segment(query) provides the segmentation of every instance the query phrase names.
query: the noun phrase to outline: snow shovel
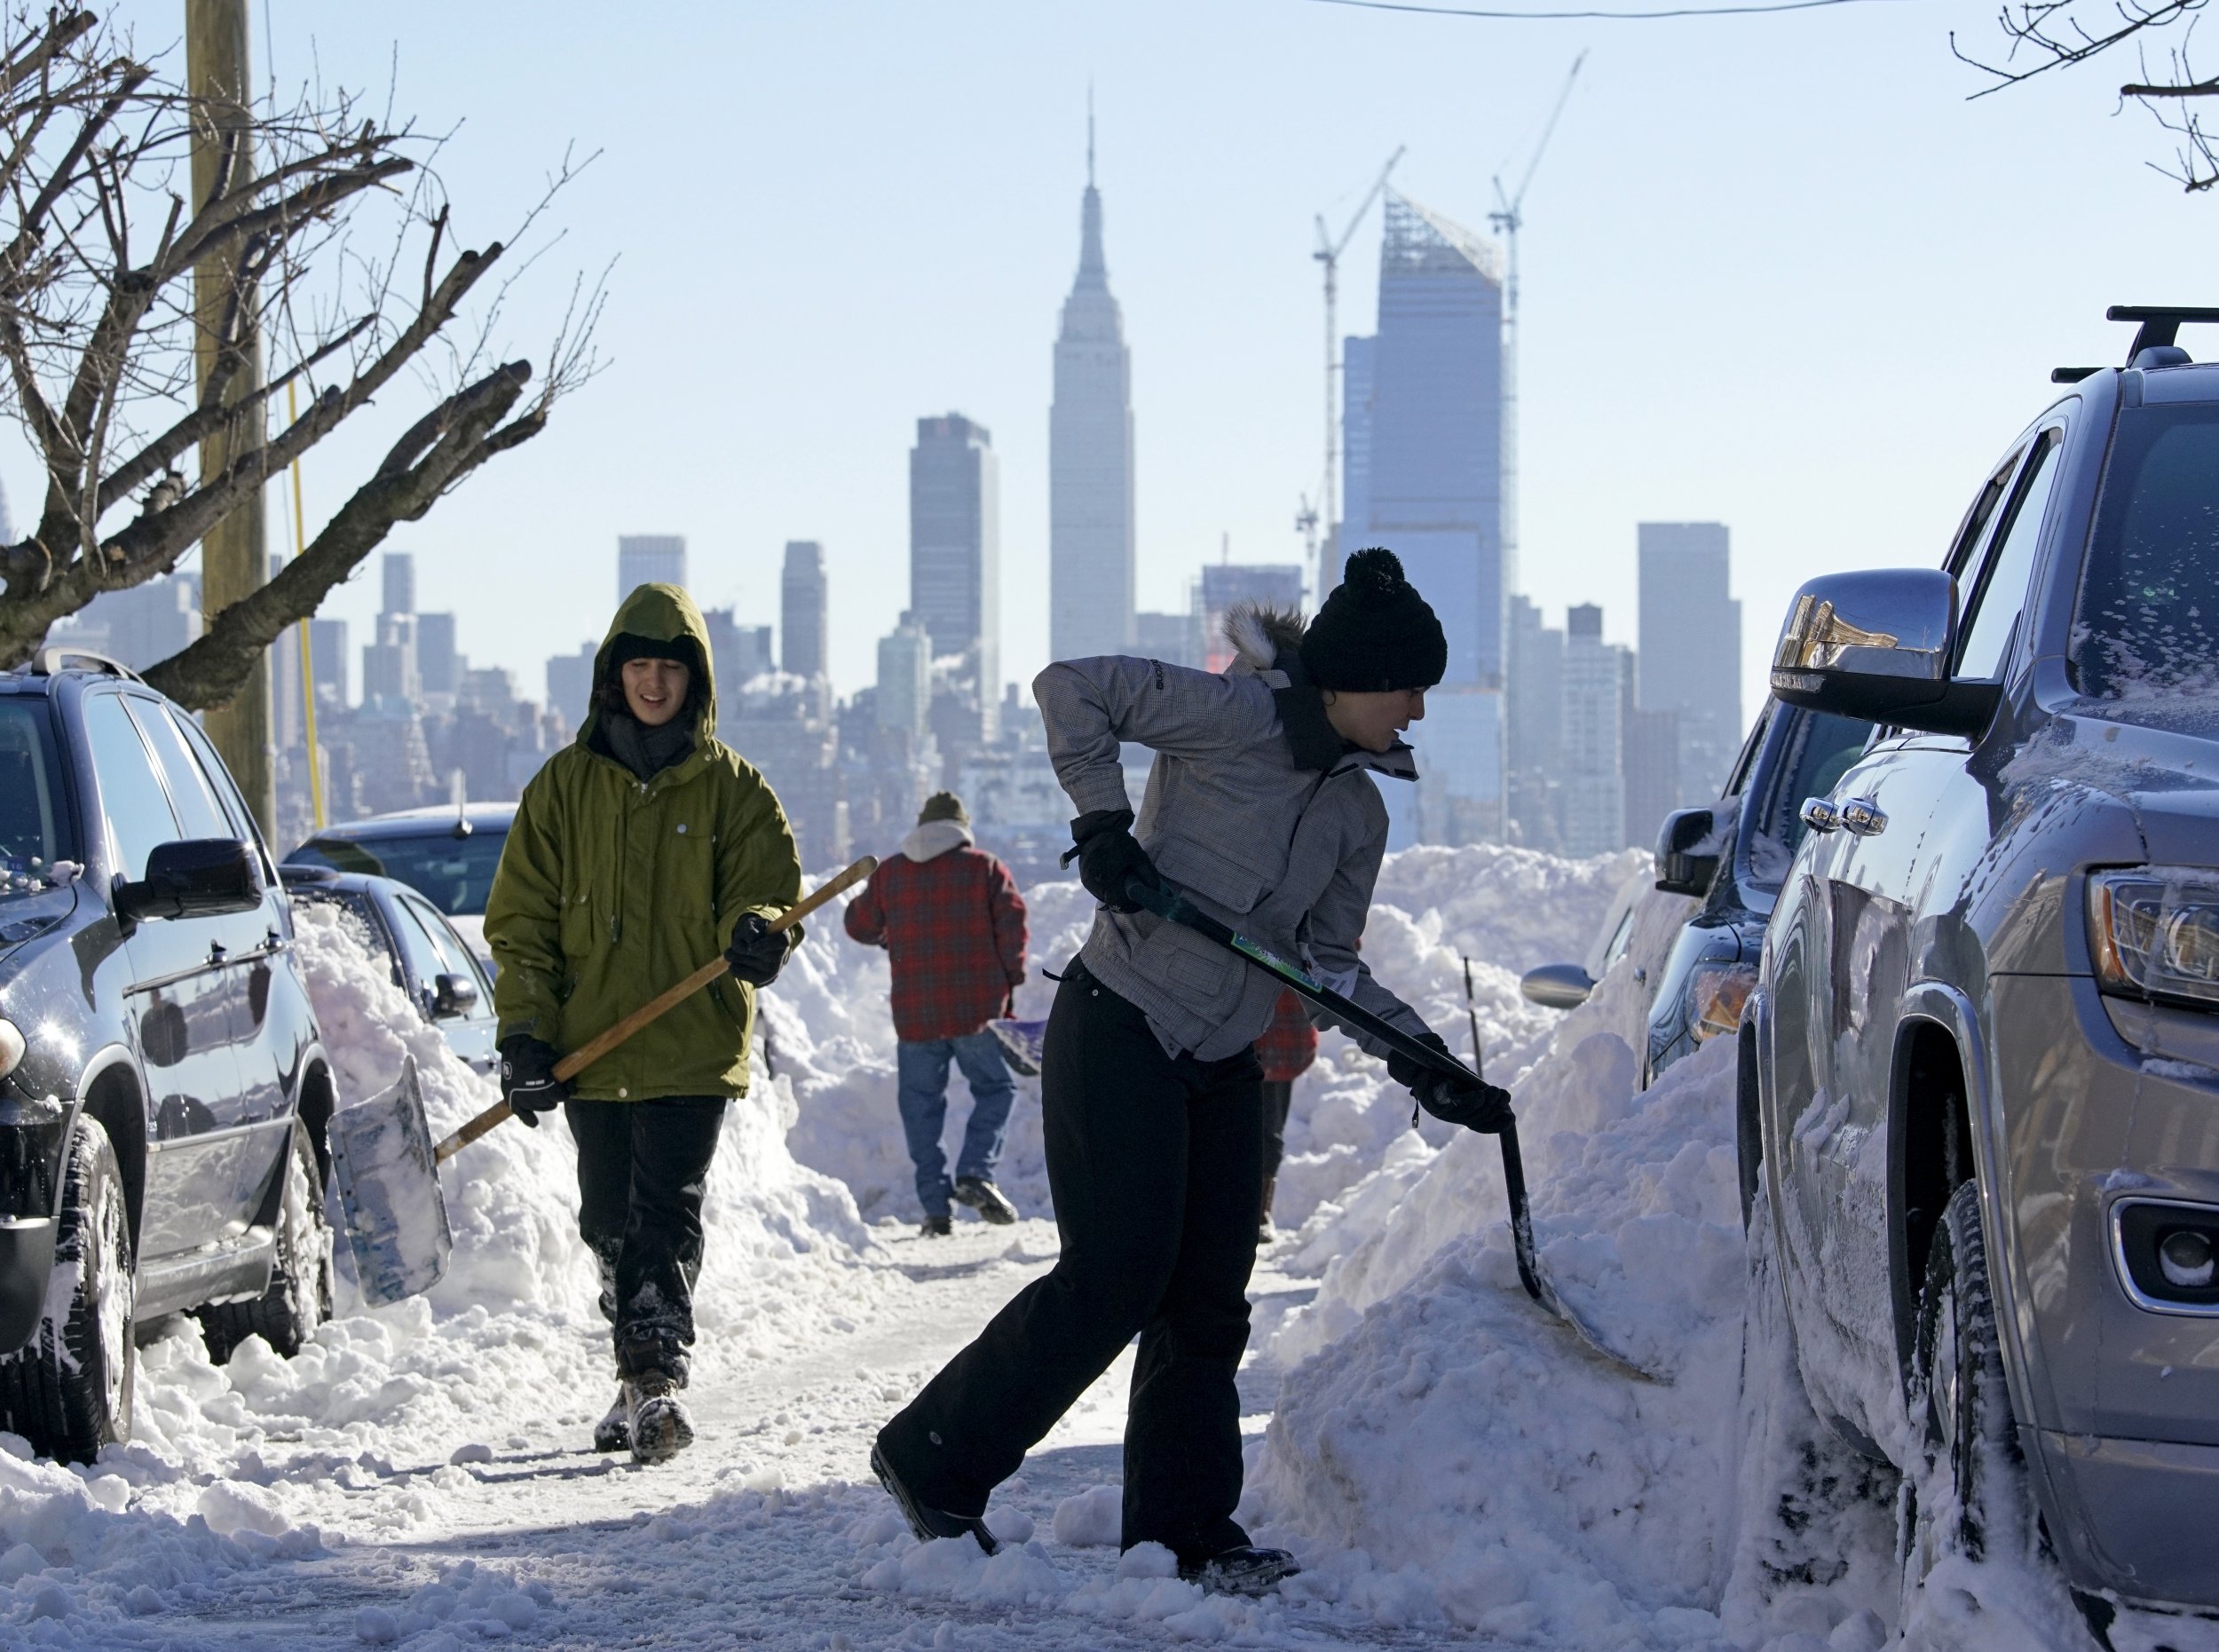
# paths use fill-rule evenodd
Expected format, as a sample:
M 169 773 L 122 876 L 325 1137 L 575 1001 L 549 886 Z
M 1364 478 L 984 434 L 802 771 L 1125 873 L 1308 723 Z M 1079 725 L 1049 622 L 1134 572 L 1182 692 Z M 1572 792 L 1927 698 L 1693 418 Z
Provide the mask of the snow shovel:
M 1147 888 L 1135 879 L 1126 882 L 1127 898 L 1166 921 L 1178 923 L 1228 949 L 1275 976 L 1299 995 L 1323 1008 L 1346 1025 L 1362 1031 L 1412 1060 L 1445 1073 L 1471 1079 L 1478 1076 L 1449 1055 L 1428 1046 L 1311 977 L 1307 973 L 1200 910 L 1184 894 L 1168 888 Z M 1528 1295 L 1555 1316 L 1594 1352 L 1644 1381 L 1665 1380 L 1616 1348 L 1588 1324 L 1561 1299 L 1541 1269 L 1536 1253 L 1515 1122 L 1506 1125 L 1499 1137 L 1513 1247 L 1520 1279 Z M 1478 1051 L 1476 1010 L 1473 1009 L 1475 1061 Z
M 452 1237 L 438 1176 L 437 1166 L 513 1115 L 505 1100 L 484 1111 L 433 1146 L 413 1056 L 394 1085 L 359 1105 L 335 1113 L 329 1126 L 329 1140 L 359 1283 L 366 1301 L 378 1307 L 431 1288 L 444 1276 L 452 1250 Z M 555 1077 L 568 1080 L 687 998 L 730 972 L 722 954 L 557 1063 Z M 772 921 L 773 930 L 789 928 L 833 897 L 870 876 L 879 863 L 865 856 Z

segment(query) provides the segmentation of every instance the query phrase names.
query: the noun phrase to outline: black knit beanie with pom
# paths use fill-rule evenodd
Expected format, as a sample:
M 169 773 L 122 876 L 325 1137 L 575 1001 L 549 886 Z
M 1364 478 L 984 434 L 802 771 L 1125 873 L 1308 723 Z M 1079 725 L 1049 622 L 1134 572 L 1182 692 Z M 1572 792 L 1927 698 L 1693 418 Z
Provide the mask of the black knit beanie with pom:
M 1304 667 L 1315 687 L 1345 692 L 1377 692 L 1431 688 L 1445 676 L 1448 647 L 1442 628 L 1432 608 L 1406 579 L 1400 561 L 1389 549 L 1370 547 L 1353 554 L 1345 565 L 1343 582 L 1329 595 L 1306 632 L 1299 650 Z

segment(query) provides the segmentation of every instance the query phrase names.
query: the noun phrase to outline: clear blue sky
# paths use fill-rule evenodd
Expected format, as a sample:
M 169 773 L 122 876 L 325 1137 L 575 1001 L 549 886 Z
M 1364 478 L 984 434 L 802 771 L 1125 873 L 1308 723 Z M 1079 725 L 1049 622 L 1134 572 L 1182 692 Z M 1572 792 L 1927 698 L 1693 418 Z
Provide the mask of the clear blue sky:
M 957 409 L 990 426 L 1002 462 L 1002 660 L 1021 681 L 1046 660 L 1046 417 L 1053 331 L 1077 259 L 1086 84 L 1095 84 L 1110 267 L 1133 352 L 1141 605 L 1170 607 L 1226 534 L 1236 560 L 1294 560 L 1296 502 L 1320 475 L 1321 319 L 1312 215 L 1345 216 L 1394 146 L 1409 145 L 1398 184 L 1440 211 L 1483 227 L 1491 175 L 1533 138 L 1575 51 L 1592 53 L 1528 202 L 1525 253 L 1523 587 L 1550 611 L 1596 599 L 1614 637 L 1632 642 L 1635 523 L 1714 518 L 1731 525 L 1749 707 L 1786 598 L 1814 570 L 1932 561 L 1986 466 L 2049 396 L 2050 365 L 2116 360 L 2125 332 L 2100 320 L 2107 302 L 2219 302 L 2209 281 L 2219 202 L 2187 197 L 2143 164 L 2165 152 L 2147 115 L 2112 110 L 2121 61 L 1968 104 L 1981 79 L 1949 56 L 1948 30 L 1986 50 L 1994 40 L 1993 0 L 1905 0 L 1781 16 L 1663 23 L 1513 23 L 1409 16 L 1288 0 L 623 7 L 395 0 L 342 8 L 276 0 L 267 71 L 393 89 L 395 111 L 457 132 L 440 162 L 467 242 L 506 233 L 570 143 L 602 154 L 554 211 L 567 238 L 541 262 L 505 318 L 517 353 L 541 352 L 573 271 L 618 258 L 601 345 L 613 364 L 531 446 L 495 462 L 391 545 L 417 554 L 421 606 L 459 611 L 464 650 L 540 692 L 543 659 L 603 629 L 620 532 L 685 534 L 698 595 L 773 621 L 782 541 L 821 539 L 833 577 L 833 671 L 842 693 L 870 680 L 876 641 L 906 603 L 906 453 L 917 415 Z M 320 449 L 306 471 L 312 527 L 422 402 L 401 391 L 352 444 Z M 1375 216 L 1346 261 L 1345 330 L 1370 330 L 1378 243 Z M 126 6 L 144 48 L 178 38 L 181 3 Z M 363 625 L 378 605 L 374 562 L 326 608 Z M 20 510 L 32 478 L 12 448 L 0 461 Z

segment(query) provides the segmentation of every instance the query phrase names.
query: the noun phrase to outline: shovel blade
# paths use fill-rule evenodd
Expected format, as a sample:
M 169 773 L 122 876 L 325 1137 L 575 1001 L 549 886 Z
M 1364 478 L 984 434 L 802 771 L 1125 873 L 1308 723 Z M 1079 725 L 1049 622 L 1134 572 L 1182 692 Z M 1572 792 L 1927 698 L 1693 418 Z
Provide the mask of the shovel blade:
M 349 1240 L 363 1298 L 372 1306 L 383 1306 L 432 1288 L 445 1275 L 452 1251 L 452 1236 L 437 1173 L 433 1144 L 414 1058 L 407 1056 L 398 1082 L 368 1100 L 335 1113 L 329 1126 L 330 1142 Z

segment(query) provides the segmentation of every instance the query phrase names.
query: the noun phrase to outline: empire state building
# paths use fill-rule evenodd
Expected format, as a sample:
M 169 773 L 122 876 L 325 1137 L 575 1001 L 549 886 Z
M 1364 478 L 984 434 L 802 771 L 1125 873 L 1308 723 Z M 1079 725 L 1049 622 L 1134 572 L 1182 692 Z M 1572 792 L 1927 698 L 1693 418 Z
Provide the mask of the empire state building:
M 1135 637 L 1134 479 L 1129 352 L 1124 340 L 1119 306 L 1109 289 L 1102 244 L 1101 199 L 1094 180 L 1093 121 L 1089 110 L 1087 183 L 1083 200 L 1081 254 L 1076 281 L 1062 306 L 1061 328 L 1054 347 L 1050 440 L 1051 652 L 1056 660 L 1130 652 Z

